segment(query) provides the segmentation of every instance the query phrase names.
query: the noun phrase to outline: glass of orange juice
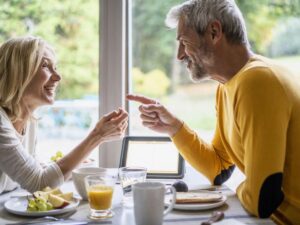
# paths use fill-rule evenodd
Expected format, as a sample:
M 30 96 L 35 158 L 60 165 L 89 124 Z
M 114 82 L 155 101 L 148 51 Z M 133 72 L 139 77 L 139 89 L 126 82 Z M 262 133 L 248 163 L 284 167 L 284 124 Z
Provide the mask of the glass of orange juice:
M 115 184 L 117 176 L 115 175 L 110 174 L 106 173 L 99 173 L 96 175 L 92 175 L 85 177 L 85 184 L 87 192 L 88 199 L 91 212 L 89 218 L 94 219 L 102 219 L 109 218 L 113 216 L 113 213 L 111 209 L 114 189 Z

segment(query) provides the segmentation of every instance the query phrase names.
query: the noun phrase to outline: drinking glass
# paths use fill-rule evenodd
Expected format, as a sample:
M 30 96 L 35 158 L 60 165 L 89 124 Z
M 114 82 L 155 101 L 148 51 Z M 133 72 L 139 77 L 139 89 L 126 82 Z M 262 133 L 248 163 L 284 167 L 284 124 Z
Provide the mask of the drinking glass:
M 91 212 L 89 218 L 94 219 L 102 219 L 109 218 L 113 216 L 113 213 L 111 209 L 114 189 L 115 184 L 116 180 L 117 177 L 114 175 L 106 173 L 100 173 L 96 175 L 90 175 L 86 177 L 85 178 L 85 184 L 87 192 L 87 195 Z
M 123 167 L 119 168 L 119 174 L 120 182 L 122 187 L 123 193 L 123 205 L 126 207 L 133 207 L 132 186 L 134 184 L 140 182 L 145 182 L 147 173 L 147 169 L 143 167 Z

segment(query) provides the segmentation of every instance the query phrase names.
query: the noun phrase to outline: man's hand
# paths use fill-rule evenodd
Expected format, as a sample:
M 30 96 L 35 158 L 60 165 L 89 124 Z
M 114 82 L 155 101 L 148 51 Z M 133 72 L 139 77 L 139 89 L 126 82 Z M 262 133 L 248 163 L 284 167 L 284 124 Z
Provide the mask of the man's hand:
M 168 134 L 170 137 L 174 136 L 181 127 L 183 123 L 182 121 L 181 121 L 172 114 L 162 105 L 158 102 L 152 99 L 143 96 L 137 95 L 133 95 L 129 94 L 131 95 L 127 95 L 127 99 L 129 100 L 138 102 L 143 104 L 139 106 L 139 110 L 141 114 L 140 116 L 142 120 L 143 125 L 157 132 L 164 133 Z

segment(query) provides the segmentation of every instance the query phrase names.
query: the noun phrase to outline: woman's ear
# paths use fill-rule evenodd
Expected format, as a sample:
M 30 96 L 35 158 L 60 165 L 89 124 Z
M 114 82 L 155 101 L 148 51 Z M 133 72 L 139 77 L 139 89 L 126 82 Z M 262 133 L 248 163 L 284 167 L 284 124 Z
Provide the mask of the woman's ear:
M 220 22 L 221 21 L 215 20 L 211 22 L 209 26 L 209 32 L 211 40 L 214 44 L 218 42 L 222 37 L 223 33 L 222 30 L 222 26 Z

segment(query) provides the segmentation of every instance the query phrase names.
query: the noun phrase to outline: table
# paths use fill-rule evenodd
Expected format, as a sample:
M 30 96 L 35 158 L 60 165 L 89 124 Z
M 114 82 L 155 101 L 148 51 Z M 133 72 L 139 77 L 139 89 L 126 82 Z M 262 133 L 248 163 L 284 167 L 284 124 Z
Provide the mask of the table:
M 113 203 L 113 210 L 115 214 L 113 218 L 99 222 L 92 221 L 87 218 L 89 214 L 89 207 L 87 202 L 82 201 L 76 211 L 58 216 L 58 218 L 73 219 L 71 220 L 90 221 L 88 225 L 99 224 L 126 225 L 135 225 L 133 210 L 132 208 L 124 208 L 121 202 L 122 192 L 121 187 L 117 185 L 114 196 Z M 224 211 L 225 215 L 224 224 L 232 224 L 232 219 L 246 224 L 254 224 L 275 225 L 270 219 L 261 219 L 253 217 L 247 213 L 241 205 L 235 193 L 225 186 L 222 186 L 220 190 L 223 194 L 227 195 L 228 198 L 225 204 L 216 210 Z M 201 221 L 204 221 L 208 219 L 214 209 L 210 210 L 202 211 L 182 211 L 174 210 L 164 218 L 164 225 L 199 225 Z M 0 224 L 10 224 L 12 223 L 31 220 L 33 218 L 28 218 L 14 215 L 7 212 L 4 208 L 4 202 L 13 196 L 23 195 L 27 193 L 23 190 L 19 189 L 12 192 L 0 195 Z M 191 189 L 197 189 L 205 187 L 209 185 L 207 180 L 200 175 L 195 173 L 188 173 L 184 179 Z M 60 188 L 64 191 L 75 191 L 72 181 L 68 181 Z

